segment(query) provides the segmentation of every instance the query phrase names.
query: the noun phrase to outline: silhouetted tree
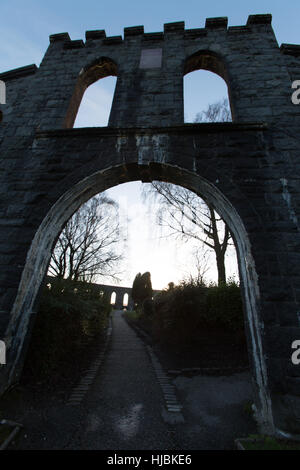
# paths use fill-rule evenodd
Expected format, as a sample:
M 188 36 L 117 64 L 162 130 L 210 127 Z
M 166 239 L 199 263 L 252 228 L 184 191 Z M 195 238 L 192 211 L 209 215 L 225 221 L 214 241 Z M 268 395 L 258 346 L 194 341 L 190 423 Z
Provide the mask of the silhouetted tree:
M 135 278 L 133 282 L 132 291 L 132 297 L 135 303 L 136 304 L 140 307 L 143 303 L 145 299 L 152 298 L 152 292 L 153 294 L 152 288 L 151 277 L 150 272 L 145 272 L 144 274 L 138 273 Z
M 122 256 L 119 251 L 120 249 L 119 243 L 121 239 L 118 212 L 118 204 L 103 193 L 91 199 L 78 210 L 69 220 L 63 229 L 60 235 L 52 254 L 48 271 L 49 275 L 76 281 L 78 280 L 91 282 L 99 276 L 109 276 L 113 278 L 117 278 L 117 273 L 116 269 Z
M 223 99 L 214 103 L 208 105 L 207 109 L 201 112 L 197 113 L 194 122 L 198 123 L 205 122 L 228 122 L 232 121 L 230 108 L 229 107 L 229 103 L 227 98 L 223 98 Z
M 196 194 L 183 187 L 164 182 L 154 181 L 150 185 L 144 186 L 143 193 L 145 199 L 152 195 L 160 203 L 157 212 L 159 225 L 168 228 L 170 235 L 176 235 L 186 240 L 190 238 L 198 240 L 206 245 L 209 249 L 214 251 L 216 259 L 219 285 L 226 283 L 225 254 L 231 237 L 229 229 L 227 225 L 224 221 L 215 211 L 212 205 L 206 203 Z M 208 106 L 207 110 L 197 114 L 195 122 L 220 122 L 231 121 L 231 113 L 229 107 L 228 101 L 225 97 L 224 99 Z M 201 283 L 206 270 L 206 266 L 202 266 L 198 254 L 196 260 L 197 275 L 198 281 Z
M 163 182 L 153 181 L 146 191 L 150 196 L 150 192 L 159 202 L 159 206 L 157 214 L 159 225 L 168 229 L 170 235 L 174 235 L 183 239 L 194 239 L 205 244 L 210 249 L 214 251 L 216 259 L 218 274 L 218 284 L 226 283 L 225 256 L 226 250 L 229 244 L 230 236 L 229 228 L 222 218 L 218 216 L 211 205 L 206 203 L 196 194 L 182 187 L 168 183 Z M 201 274 L 200 261 L 196 256 L 196 265 L 199 276 Z M 202 274 L 206 271 L 204 268 Z

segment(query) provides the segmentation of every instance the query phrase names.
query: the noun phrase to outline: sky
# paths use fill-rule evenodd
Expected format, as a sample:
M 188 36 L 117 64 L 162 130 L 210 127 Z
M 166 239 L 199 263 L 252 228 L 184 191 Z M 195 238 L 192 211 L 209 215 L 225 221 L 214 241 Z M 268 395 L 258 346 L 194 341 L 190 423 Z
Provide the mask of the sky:
M 195 264 L 195 251 L 200 248 L 196 241 L 184 242 L 179 238 L 170 235 L 169 231 L 162 231 L 157 222 L 157 215 L 158 204 L 146 204 L 140 196 L 142 183 L 132 183 L 122 184 L 111 189 L 106 193 L 119 203 L 121 219 L 121 224 L 127 228 L 128 241 L 125 247 L 126 256 L 122 265 L 124 272 L 123 279 L 134 279 L 136 273 L 148 271 L 151 273 L 152 284 L 154 289 L 166 288 L 169 282 L 177 283 L 184 279 L 197 275 L 197 270 Z M 205 260 L 203 260 L 203 269 L 207 270 L 205 276 L 207 281 L 216 281 L 217 277 L 216 264 L 214 254 L 205 253 Z M 226 256 L 227 276 L 238 280 L 236 253 L 234 247 L 229 247 Z M 144 182 L 143 186 L 150 186 Z M 127 284 L 123 281 L 122 285 Z
M 39 65 L 48 46 L 50 34 L 68 32 L 72 40 L 85 39 L 85 30 L 105 29 L 107 36 L 122 35 L 124 27 L 144 25 L 145 32 L 163 31 L 164 23 L 179 21 L 185 21 L 185 28 L 194 28 L 205 27 L 205 18 L 227 16 L 229 26 L 233 26 L 246 24 L 248 15 L 271 13 L 273 18 L 272 23 L 279 45 L 283 43 L 300 44 L 300 31 L 299 27 L 300 7 L 300 0 L 291 0 L 284 2 L 277 0 L 252 0 L 248 2 L 216 0 L 207 1 L 195 0 L 151 0 L 103 1 L 87 0 L 83 1 L 57 0 L 46 1 L 28 0 L 0 0 L 0 72 L 34 63 Z M 151 271 L 153 288 L 159 289 L 165 287 L 169 281 L 177 282 L 192 270 L 193 262 L 192 254 L 194 249 L 193 244 L 176 244 L 162 238 L 155 220 L 155 211 L 150 209 L 144 204 L 140 195 L 141 183 L 130 183 L 109 189 L 109 195 L 119 201 L 121 217 L 127 228 L 128 238 L 124 268 L 124 277 L 119 284 L 131 286 L 136 272 Z M 228 94 L 225 83 L 221 78 L 209 72 L 199 71 L 186 76 L 184 86 L 185 122 L 192 122 L 197 112 L 207 108 L 208 104 L 217 101 Z M 106 126 L 114 90 L 116 78 L 110 77 L 99 81 L 86 91 L 74 127 Z M 237 273 L 235 257 L 230 255 L 228 261 L 228 275 Z M 216 271 L 211 258 L 208 279 L 216 279 Z

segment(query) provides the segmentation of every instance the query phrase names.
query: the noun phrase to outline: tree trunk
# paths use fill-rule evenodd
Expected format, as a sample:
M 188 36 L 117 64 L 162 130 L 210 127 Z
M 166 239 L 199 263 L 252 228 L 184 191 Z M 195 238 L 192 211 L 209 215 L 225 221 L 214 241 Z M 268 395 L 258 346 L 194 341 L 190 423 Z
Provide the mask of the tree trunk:
M 226 280 L 225 261 L 225 253 L 224 255 L 221 251 L 220 253 L 215 252 L 216 254 L 216 258 L 218 274 L 218 285 L 221 286 L 222 284 L 226 284 Z
M 211 227 L 211 233 L 210 238 L 212 238 L 214 242 L 213 248 L 215 252 L 217 266 L 218 274 L 218 285 L 226 284 L 225 258 L 225 254 L 226 250 L 228 244 L 229 232 L 227 225 L 225 223 L 225 233 L 223 243 L 220 243 L 218 229 L 214 209 L 211 205 L 208 205 L 210 213 Z

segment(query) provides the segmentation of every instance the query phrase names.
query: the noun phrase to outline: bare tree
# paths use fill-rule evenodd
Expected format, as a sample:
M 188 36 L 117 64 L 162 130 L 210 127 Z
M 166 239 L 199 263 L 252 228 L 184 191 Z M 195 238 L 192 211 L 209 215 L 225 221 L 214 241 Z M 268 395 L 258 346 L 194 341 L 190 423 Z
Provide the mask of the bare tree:
M 203 243 L 202 245 L 195 248 L 193 254 L 195 273 L 194 275 L 189 273 L 187 277 L 187 281 L 197 285 L 203 285 L 205 282 L 205 275 L 209 269 L 208 262 L 208 248 L 205 248 L 205 246 Z
M 229 103 L 227 98 L 223 98 L 223 99 L 214 103 L 208 105 L 208 108 L 205 110 L 196 114 L 196 117 L 194 121 L 196 123 L 209 122 L 213 123 L 214 122 L 227 122 L 232 121 L 230 108 L 229 107 Z
M 120 247 L 119 244 L 121 238 L 117 203 L 102 193 L 91 199 L 78 210 L 69 220 L 63 229 L 58 239 L 52 254 L 48 271 L 49 275 L 72 280 L 82 280 L 90 282 L 95 280 L 99 276 L 109 276 L 116 279 L 117 275 L 116 269 L 122 256 L 119 252 Z
M 229 244 L 230 234 L 228 227 L 221 218 L 217 214 L 212 206 L 204 202 L 199 196 L 185 188 L 169 183 L 154 181 L 144 191 L 145 198 L 151 196 L 159 202 L 157 213 L 158 222 L 161 227 L 167 230 L 168 234 L 178 237 L 186 241 L 190 239 L 194 239 L 204 244 L 215 253 L 218 273 L 218 284 L 226 283 L 225 256 L 226 250 Z M 201 273 L 198 256 L 196 266 L 198 273 Z
M 155 181 L 143 192 L 145 198 L 151 195 L 159 201 L 158 216 L 158 221 L 161 226 L 171 230 L 170 234 L 178 236 L 185 240 L 191 239 L 195 239 L 202 243 L 215 253 L 218 275 L 218 284 L 226 283 L 225 254 L 230 242 L 230 232 L 228 227 L 221 217 L 218 216 L 212 205 L 207 204 L 194 193 L 185 188 L 167 183 Z M 218 122 L 231 121 L 231 113 L 229 107 L 228 99 L 224 99 L 209 105 L 207 110 L 201 112 L 196 115 L 195 122 Z M 203 279 L 206 267 L 201 268 L 198 251 L 196 258 L 196 267 L 198 274 L 198 280 Z

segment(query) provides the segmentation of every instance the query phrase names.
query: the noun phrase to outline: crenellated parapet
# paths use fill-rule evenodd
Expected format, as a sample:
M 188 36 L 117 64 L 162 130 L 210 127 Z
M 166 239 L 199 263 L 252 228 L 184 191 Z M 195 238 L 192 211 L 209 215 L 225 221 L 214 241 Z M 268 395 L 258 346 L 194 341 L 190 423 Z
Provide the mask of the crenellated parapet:
M 7 81 L 8 105 L 6 110 L 2 109 L 4 116 L 0 132 L 8 125 L 11 134 L 30 135 L 37 129 L 72 128 L 82 98 L 86 88 L 99 79 L 112 75 L 118 78 L 108 126 L 117 127 L 142 127 L 180 125 L 184 122 L 183 75 L 203 68 L 221 76 L 227 84 L 233 119 L 237 121 L 260 121 L 276 122 L 279 108 L 287 106 L 290 94 L 290 81 L 298 74 L 299 46 L 283 44 L 279 49 L 271 24 L 271 14 L 249 16 L 246 24 L 241 26 L 228 26 L 228 17 L 207 18 L 204 28 L 186 29 L 183 21 L 165 24 L 162 32 L 145 32 L 143 26 L 125 27 L 123 36 L 107 36 L 104 30 L 86 31 L 85 40 L 80 39 L 72 40 L 67 32 L 50 35 L 50 43 L 39 68 L 32 65 L 0 74 L 0 79 Z

